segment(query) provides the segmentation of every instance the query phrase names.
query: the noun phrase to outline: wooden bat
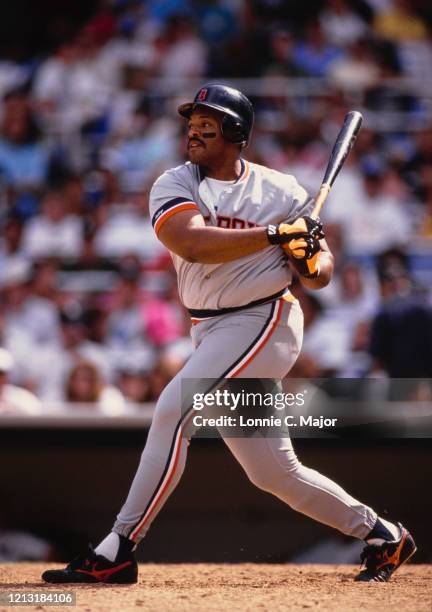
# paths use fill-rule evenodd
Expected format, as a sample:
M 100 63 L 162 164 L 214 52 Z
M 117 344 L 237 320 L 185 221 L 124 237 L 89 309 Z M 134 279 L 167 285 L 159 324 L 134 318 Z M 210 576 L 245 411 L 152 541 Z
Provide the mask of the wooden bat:
M 316 219 L 319 215 L 322 207 L 329 194 L 331 188 L 349 153 L 356 139 L 358 133 L 360 129 L 363 118 L 360 112 L 356 111 L 351 111 L 346 114 L 343 125 L 334 144 L 321 186 L 315 201 L 315 205 L 310 217 Z

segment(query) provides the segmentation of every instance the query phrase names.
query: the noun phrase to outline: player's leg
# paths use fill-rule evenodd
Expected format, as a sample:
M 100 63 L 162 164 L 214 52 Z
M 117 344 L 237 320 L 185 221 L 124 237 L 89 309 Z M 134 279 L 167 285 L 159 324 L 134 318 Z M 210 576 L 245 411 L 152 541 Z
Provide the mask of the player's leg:
M 301 464 L 296 455 L 289 438 L 262 438 L 226 438 L 225 442 L 244 469 L 252 483 L 258 487 L 278 497 L 292 508 L 314 519 L 337 529 L 346 534 L 363 539 L 370 533 L 378 517 L 372 509 L 356 500 L 333 481 L 316 471 Z
M 283 309 L 283 302 L 279 301 L 256 309 L 240 321 L 238 314 L 215 318 L 201 323 L 194 327 L 192 331 L 196 350 L 182 369 L 164 390 L 158 401 L 147 441 L 141 460 L 126 501 L 119 514 L 113 529 L 115 533 L 138 543 L 145 535 L 155 517 L 179 481 L 185 465 L 188 442 L 187 437 L 191 436 L 192 397 L 182 397 L 182 381 L 191 380 L 230 378 L 254 352 L 276 327 L 277 320 Z M 99 546 L 96 550 L 109 558 L 117 551 L 111 551 L 109 541 L 107 546 Z
M 320 473 L 301 464 L 296 455 L 288 434 L 279 438 L 250 438 L 226 437 L 225 442 L 244 469 L 252 482 L 260 488 L 273 494 L 293 508 L 318 521 L 333 527 L 346 534 L 383 546 L 392 546 L 398 555 L 401 551 L 406 559 L 416 550 L 411 537 L 402 526 L 397 526 L 378 518 L 374 510 L 354 498 L 335 482 Z M 298 304 L 285 305 L 280 321 L 270 340 L 237 375 L 246 378 L 283 378 L 293 365 L 300 351 L 302 335 L 302 317 Z M 380 580 L 387 580 L 397 566 L 382 570 Z
M 259 487 L 274 494 L 295 509 L 302 512 L 315 519 L 356 537 L 365 537 L 373 527 L 377 517 L 373 510 L 362 504 L 349 495 L 338 485 L 319 473 L 302 465 L 296 456 L 290 438 L 288 436 L 279 439 L 271 438 L 226 438 L 225 442 L 245 470 L 251 481 Z M 283 378 L 295 362 L 301 349 L 303 324 L 303 316 L 299 305 L 296 301 L 292 303 L 284 303 L 279 322 L 270 339 L 255 355 L 236 376 L 244 378 Z
M 240 369 L 242 365 L 269 336 L 275 328 L 278 317 L 282 311 L 282 303 L 278 302 L 254 309 L 243 326 L 239 327 L 238 316 L 229 315 L 201 323 L 193 329 L 193 337 L 197 348 L 180 373 L 170 382 L 158 400 L 147 442 L 127 498 L 117 518 L 112 533 L 107 536 L 96 549 L 96 554 L 109 562 L 121 565 L 131 559 L 132 548 L 142 539 L 159 511 L 179 481 L 185 465 L 188 442 L 183 429 L 187 422 L 186 409 L 192 405 L 185 399 L 185 410 L 181 410 L 182 396 L 182 379 L 223 378 Z M 72 569 L 44 572 L 44 579 L 51 582 L 81 581 L 82 576 L 88 576 L 88 581 L 96 581 L 95 572 L 82 573 L 77 575 L 78 569 L 92 554 L 89 550 L 84 559 L 79 558 Z M 118 581 L 119 576 L 113 574 L 107 581 Z M 130 568 L 123 571 L 127 578 Z M 104 567 L 103 572 L 114 568 Z
M 178 374 L 167 386 L 160 395 L 155 410 L 144 450 L 136 473 L 132 483 L 126 500 L 117 517 L 113 531 L 117 534 L 125 537 L 137 543 L 144 537 L 156 515 L 178 483 L 184 470 L 189 442 L 188 438 L 183 435 L 184 420 L 182 416 L 181 407 L 179 399 L 181 395 L 181 374 Z M 107 554 L 107 550 L 99 549 L 100 554 Z
M 177 375 L 162 392 L 157 403 L 144 450 L 125 503 L 118 516 L 113 530 L 94 551 L 89 547 L 85 554 L 78 557 L 63 570 L 47 570 L 42 576 L 45 581 L 57 583 L 74 582 L 116 582 L 132 583 L 137 581 L 137 565 L 132 551 L 148 529 L 152 521 L 180 479 L 184 469 L 189 441 L 182 433 L 182 418 L 180 400 L 181 375 Z

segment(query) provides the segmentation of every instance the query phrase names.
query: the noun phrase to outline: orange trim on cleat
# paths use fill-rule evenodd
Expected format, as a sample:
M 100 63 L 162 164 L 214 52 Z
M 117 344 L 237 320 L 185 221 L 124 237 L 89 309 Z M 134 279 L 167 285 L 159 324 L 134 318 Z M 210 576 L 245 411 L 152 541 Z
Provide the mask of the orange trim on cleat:
M 384 542 L 382 545 L 370 545 L 366 546 L 361 555 L 361 559 L 365 564 L 366 567 L 356 576 L 355 580 L 362 582 L 387 582 L 395 571 L 404 563 L 405 563 L 413 556 L 417 549 L 413 538 L 409 532 L 399 523 L 398 524 L 400 531 L 400 538 L 397 540 Z

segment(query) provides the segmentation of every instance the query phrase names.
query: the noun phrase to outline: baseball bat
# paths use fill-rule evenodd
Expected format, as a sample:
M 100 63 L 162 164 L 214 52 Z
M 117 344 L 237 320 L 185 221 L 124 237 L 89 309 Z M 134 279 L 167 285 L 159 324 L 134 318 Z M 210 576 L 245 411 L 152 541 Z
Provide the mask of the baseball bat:
M 312 218 L 316 219 L 319 215 L 322 207 L 329 194 L 331 188 L 349 153 L 352 148 L 360 129 L 363 118 L 360 112 L 356 111 L 351 111 L 346 114 L 343 125 L 338 135 L 332 150 L 322 183 L 315 201 L 314 209 L 311 214 Z

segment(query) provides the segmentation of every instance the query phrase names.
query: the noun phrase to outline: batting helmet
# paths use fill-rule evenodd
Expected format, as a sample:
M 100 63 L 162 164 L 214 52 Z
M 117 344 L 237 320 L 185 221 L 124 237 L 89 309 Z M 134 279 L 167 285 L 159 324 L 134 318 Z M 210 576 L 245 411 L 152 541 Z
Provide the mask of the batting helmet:
M 220 84 L 209 84 L 203 86 L 196 95 L 193 102 L 183 104 L 178 107 L 178 113 L 184 117 L 189 118 L 196 107 L 201 106 L 211 108 L 222 113 L 221 130 L 223 136 L 226 141 L 236 144 L 247 145 L 253 125 L 254 115 L 252 104 L 246 96 L 236 89 Z

